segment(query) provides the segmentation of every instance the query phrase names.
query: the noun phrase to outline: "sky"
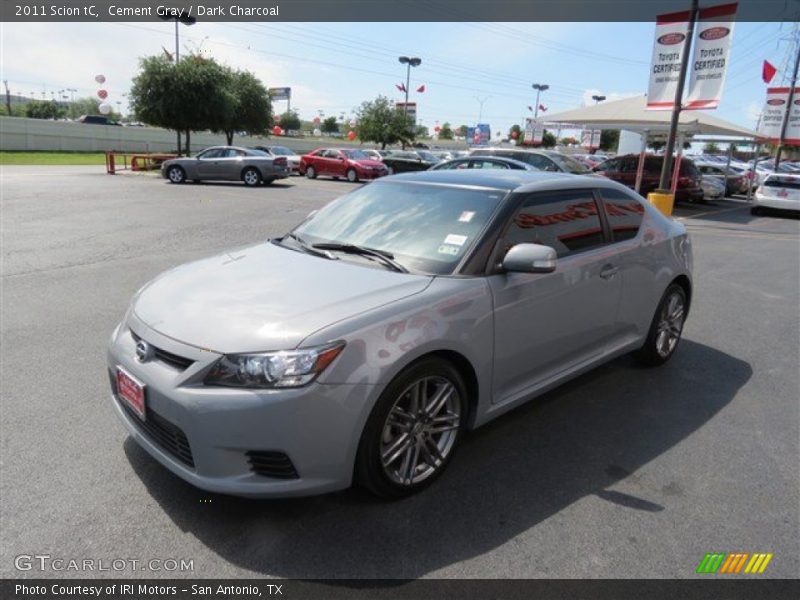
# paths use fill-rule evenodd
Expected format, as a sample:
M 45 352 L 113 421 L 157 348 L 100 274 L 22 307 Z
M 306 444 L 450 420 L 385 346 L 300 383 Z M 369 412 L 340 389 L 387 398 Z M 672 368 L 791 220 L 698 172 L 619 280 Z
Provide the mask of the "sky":
M 494 131 L 503 130 L 531 115 L 527 107 L 536 104 L 532 82 L 551 86 L 539 99 L 550 114 L 592 103 L 591 96 L 598 93 L 612 99 L 646 92 L 654 29 L 654 23 L 218 23 L 199 21 L 195 26 L 179 28 L 181 52 L 201 52 L 233 67 L 250 70 L 268 87 L 292 87 L 292 105 L 305 120 L 322 113 L 348 118 L 362 101 L 384 95 L 398 101 L 404 98 L 394 85 L 405 81 L 405 68 L 396 58 L 401 55 L 421 57 L 422 65 L 411 70 L 411 100 L 418 102 L 418 121 L 429 127 L 447 122 L 454 126 L 488 122 Z M 76 96 L 93 95 L 99 88 L 93 77 L 104 74 L 110 102 L 127 111 L 126 92 L 138 70 L 138 58 L 174 50 L 174 25 L 168 22 L 140 23 L 6 23 L 0 25 L 2 80 L 7 80 L 12 93 L 50 97 L 54 91 L 77 88 Z M 753 128 L 764 100 L 765 86 L 761 79 L 761 61 L 767 59 L 780 69 L 784 66 L 793 24 L 736 22 L 724 96 L 715 116 Z M 275 111 L 284 112 L 286 102 L 277 101 Z M 772 83 L 779 83 L 786 74 L 783 68 Z M 413 91 L 424 83 L 425 93 Z

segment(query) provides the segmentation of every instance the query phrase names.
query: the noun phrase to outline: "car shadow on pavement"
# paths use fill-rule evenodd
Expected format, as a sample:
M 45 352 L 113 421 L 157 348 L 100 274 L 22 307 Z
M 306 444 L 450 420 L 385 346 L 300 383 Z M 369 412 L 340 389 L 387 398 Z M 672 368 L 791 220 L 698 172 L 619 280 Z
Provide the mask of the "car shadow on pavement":
M 423 493 L 398 502 L 380 502 L 356 490 L 310 498 L 278 500 L 247 500 L 205 493 L 184 482 L 154 461 L 129 438 L 124 445 L 128 460 L 159 505 L 180 529 L 191 534 L 232 565 L 259 573 L 288 578 L 416 578 L 452 564 L 492 551 L 586 496 L 593 495 L 641 515 L 669 510 L 671 497 L 683 493 L 679 482 L 663 480 L 641 488 L 643 498 L 609 489 L 698 430 L 728 404 L 753 374 L 749 363 L 702 344 L 685 339 L 669 364 L 657 369 L 638 368 L 629 356 L 613 361 L 513 411 L 467 436 L 444 475 Z M 197 576 L 217 576 L 210 570 Z

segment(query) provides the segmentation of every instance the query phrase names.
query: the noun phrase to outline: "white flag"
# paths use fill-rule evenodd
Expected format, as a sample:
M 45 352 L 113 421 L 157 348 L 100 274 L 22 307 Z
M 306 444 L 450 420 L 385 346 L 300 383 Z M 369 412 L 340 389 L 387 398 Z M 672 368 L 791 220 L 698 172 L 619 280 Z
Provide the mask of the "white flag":
M 690 74 L 689 91 L 683 109 L 716 109 L 719 104 L 726 75 L 735 16 L 738 4 L 733 3 L 706 8 L 699 11 L 698 20 L 695 26 L 693 58 L 690 64 Z
M 685 48 L 690 16 L 690 10 L 674 13 L 659 15 L 657 18 L 647 98 L 647 110 L 672 110 L 679 79 L 682 56 Z

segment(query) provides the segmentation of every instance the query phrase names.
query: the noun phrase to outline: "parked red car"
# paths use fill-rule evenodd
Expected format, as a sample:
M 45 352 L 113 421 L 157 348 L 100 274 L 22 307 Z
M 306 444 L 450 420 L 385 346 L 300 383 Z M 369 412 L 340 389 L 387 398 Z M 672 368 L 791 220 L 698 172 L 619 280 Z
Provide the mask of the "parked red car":
M 321 176 L 329 176 L 335 179 L 344 178 L 351 182 L 374 179 L 388 174 L 388 168 L 381 162 L 373 159 L 359 149 L 353 149 L 320 148 L 302 157 L 300 164 L 300 173 L 311 179 Z
M 607 177 L 623 184 L 633 189 L 635 186 L 639 154 L 630 154 L 613 158 L 603 162 L 594 168 L 593 172 Z M 701 185 L 702 176 L 696 166 L 690 159 L 682 158 L 675 197 L 675 201 L 703 201 L 703 191 Z M 646 155 L 643 175 L 639 193 L 644 196 L 658 188 L 663 160 L 663 156 L 651 155 Z

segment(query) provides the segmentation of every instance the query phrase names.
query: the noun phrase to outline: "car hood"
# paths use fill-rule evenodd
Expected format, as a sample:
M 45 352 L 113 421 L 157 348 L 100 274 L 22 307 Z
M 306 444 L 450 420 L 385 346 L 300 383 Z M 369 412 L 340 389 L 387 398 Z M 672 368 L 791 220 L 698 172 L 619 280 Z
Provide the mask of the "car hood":
M 423 291 L 433 279 L 429 276 L 392 272 L 379 267 L 363 266 L 342 260 L 330 260 L 294 251 L 267 242 L 183 265 L 162 274 L 141 289 L 134 300 L 133 309 L 137 318 L 156 331 L 184 343 L 222 353 L 253 352 L 295 348 L 313 332 L 336 322 Z

